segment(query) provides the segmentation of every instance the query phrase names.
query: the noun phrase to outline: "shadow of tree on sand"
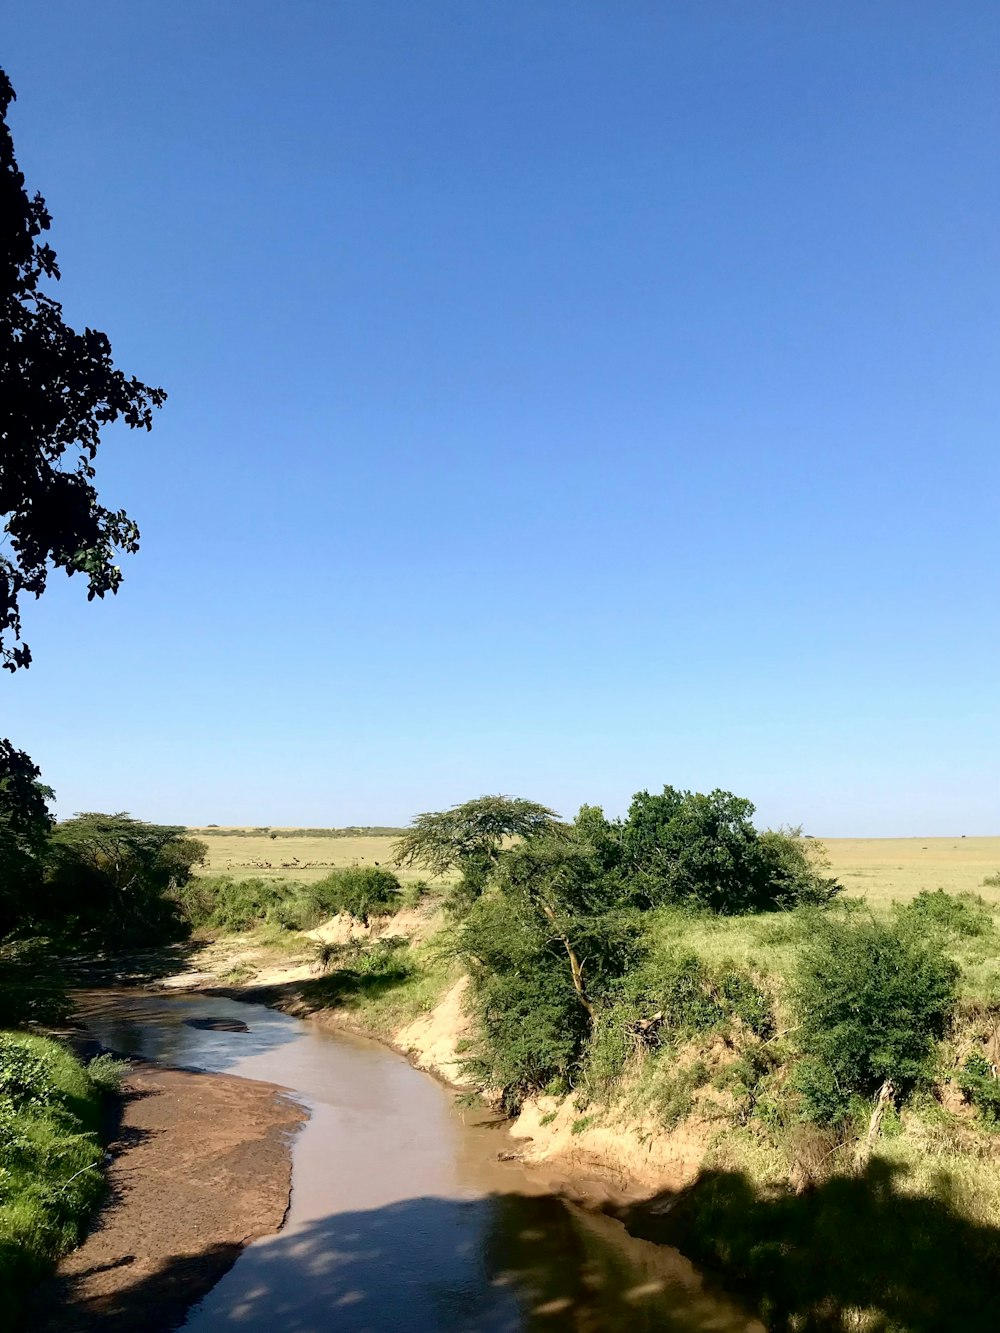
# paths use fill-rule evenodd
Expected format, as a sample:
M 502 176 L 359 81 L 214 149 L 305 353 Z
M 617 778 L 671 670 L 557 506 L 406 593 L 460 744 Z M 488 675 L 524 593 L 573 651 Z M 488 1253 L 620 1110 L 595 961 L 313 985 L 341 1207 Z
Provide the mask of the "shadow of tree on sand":
M 806 1193 L 779 1192 L 762 1195 L 742 1173 L 707 1171 L 682 1199 L 667 1195 L 620 1214 L 631 1234 L 680 1246 L 685 1253 L 744 1281 L 772 1333 L 840 1333 L 860 1327 L 882 1333 L 995 1333 L 1000 1326 L 997 1285 L 1000 1280 L 1000 1230 L 964 1218 L 949 1201 L 948 1179 L 941 1178 L 938 1198 L 906 1193 L 904 1172 L 894 1165 L 874 1157 L 860 1175 L 834 1177 Z M 868 1311 L 868 1322 L 858 1325 L 858 1310 Z

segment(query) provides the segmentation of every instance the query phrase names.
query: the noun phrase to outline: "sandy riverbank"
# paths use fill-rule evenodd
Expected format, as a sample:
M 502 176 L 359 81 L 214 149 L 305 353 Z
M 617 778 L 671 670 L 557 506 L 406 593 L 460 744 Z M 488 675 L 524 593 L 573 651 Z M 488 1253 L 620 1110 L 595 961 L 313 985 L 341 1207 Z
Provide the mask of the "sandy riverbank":
M 109 1148 L 109 1196 L 84 1243 L 63 1260 L 56 1275 L 39 1294 L 29 1325 L 34 1333 L 135 1333 L 167 1333 L 179 1326 L 189 1308 L 211 1290 L 251 1240 L 280 1230 L 288 1205 L 291 1180 L 291 1138 L 306 1112 L 274 1086 L 223 1075 L 209 1075 L 136 1063 L 128 1076 L 120 1120 Z

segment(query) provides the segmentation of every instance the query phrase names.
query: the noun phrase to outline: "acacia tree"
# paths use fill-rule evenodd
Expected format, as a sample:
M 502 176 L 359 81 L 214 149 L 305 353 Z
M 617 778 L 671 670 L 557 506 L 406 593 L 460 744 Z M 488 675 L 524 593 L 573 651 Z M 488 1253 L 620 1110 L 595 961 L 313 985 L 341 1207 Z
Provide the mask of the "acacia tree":
M 502 795 L 487 795 L 457 805 L 446 811 L 418 814 L 411 826 L 393 846 L 396 865 L 418 865 L 436 876 L 455 870 L 460 872 L 459 898 L 471 902 L 481 893 L 505 845 L 513 838 L 532 839 L 543 835 L 556 836 L 565 835 L 565 829 L 552 809 L 527 799 Z
M 41 288 L 43 282 L 60 278 L 54 250 L 40 239 L 52 223 L 41 194 L 29 195 L 17 163 L 6 115 L 15 95 L 7 75 L 0 69 L 0 514 L 11 554 L 0 556 L 0 663 L 10 671 L 30 665 L 31 653 L 21 636 L 20 598 L 43 594 L 51 567 L 86 576 L 89 600 L 118 590 L 122 575 L 115 561 L 117 552 L 136 552 L 140 532 L 124 510 L 112 511 L 101 504 L 93 482 L 101 428 L 120 419 L 133 428 L 151 429 L 153 411 L 167 396 L 114 367 L 107 335 L 91 328 L 76 332 L 63 321 L 61 304 Z
M 190 880 L 194 866 L 205 861 L 207 844 L 191 837 L 183 827 L 153 825 L 124 814 L 83 813 L 58 825 L 51 837 L 46 886 L 50 911 L 62 922 L 73 922 L 76 930 L 101 944 L 116 945 L 150 943 L 183 932 L 173 894 Z

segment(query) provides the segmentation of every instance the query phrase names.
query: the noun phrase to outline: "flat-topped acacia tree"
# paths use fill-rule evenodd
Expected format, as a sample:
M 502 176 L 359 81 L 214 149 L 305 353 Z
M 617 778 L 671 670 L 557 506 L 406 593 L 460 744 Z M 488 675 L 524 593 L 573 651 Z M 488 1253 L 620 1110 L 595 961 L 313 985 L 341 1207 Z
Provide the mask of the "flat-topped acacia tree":
M 471 902 L 481 893 L 505 845 L 512 839 L 534 839 L 541 836 L 564 837 L 568 832 L 554 811 L 534 801 L 506 795 L 487 795 L 462 803 L 444 811 L 419 814 L 392 849 L 396 864 L 421 867 L 436 876 L 457 870 L 462 878 L 457 891 L 457 901 Z

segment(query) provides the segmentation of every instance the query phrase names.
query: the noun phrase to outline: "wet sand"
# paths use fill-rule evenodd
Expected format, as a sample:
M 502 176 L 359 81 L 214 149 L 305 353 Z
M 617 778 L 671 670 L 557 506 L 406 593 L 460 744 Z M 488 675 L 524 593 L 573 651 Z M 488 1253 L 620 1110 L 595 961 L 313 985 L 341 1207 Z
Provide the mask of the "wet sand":
M 209 1292 L 233 1265 L 245 1244 L 280 1229 L 288 1207 L 291 1183 L 291 1139 L 307 1113 L 275 1086 L 222 1074 L 206 1074 L 136 1063 L 127 1080 L 121 1120 L 109 1150 L 114 1156 L 108 1167 L 109 1196 L 84 1243 L 61 1262 L 56 1277 L 43 1287 L 27 1325 L 36 1333 L 73 1333 L 98 1329 L 105 1333 L 165 1333 L 180 1326 L 190 1306 Z

